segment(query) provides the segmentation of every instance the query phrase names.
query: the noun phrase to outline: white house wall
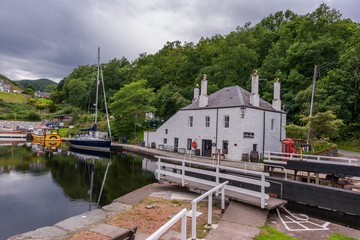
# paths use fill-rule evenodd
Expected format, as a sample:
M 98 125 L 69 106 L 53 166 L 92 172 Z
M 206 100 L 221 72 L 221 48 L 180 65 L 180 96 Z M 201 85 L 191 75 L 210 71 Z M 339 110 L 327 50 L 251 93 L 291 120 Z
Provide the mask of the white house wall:
M 216 141 L 216 146 L 212 147 L 212 152 L 215 152 L 216 148 L 222 148 L 222 144 L 224 140 L 228 140 L 228 153 L 225 158 L 232 160 L 240 160 L 243 154 L 250 154 L 255 143 L 260 154 L 264 151 L 281 151 L 281 141 L 285 136 L 285 131 L 283 127 L 286 122 L 286 115 L 279 112 L 271 112 L 253 108 L 246 108 L 243 119 L 241 116 L 241 111 L 239 107 L 235 108 L 206 109 L 188 110 L 183 110 L 178 112 L 154 132 L 145 132 L 144 137 L 146 146 L 150 147 L 151 143 L 155 143 L 157 149 L 161 144 L 165 147 L 174 147 L 174 138 L 179 138 L 178 148 L 187 148 L 187 139 L 191 139 L 198 143 L 198 147 L 201 151 L 202 145 L 202 140 L 211 140 L 214 144 Z M 224 120 L 226 115 L 230 116 L 229 128 L 224 127 Z M 205 117 L 210 116 L 210 127 L 205 127 Z M 189 116 L 193 116 L 193 127 L 188 126 Z M 271 119 L 274 119 L 273 130 L 271 130 Z M 251 134 L 251 136 L 245 137 L 243 132 Z M 216 123 L 218 127 L 216 135 Z M 164 138 L 168 140 L 164 144 Z

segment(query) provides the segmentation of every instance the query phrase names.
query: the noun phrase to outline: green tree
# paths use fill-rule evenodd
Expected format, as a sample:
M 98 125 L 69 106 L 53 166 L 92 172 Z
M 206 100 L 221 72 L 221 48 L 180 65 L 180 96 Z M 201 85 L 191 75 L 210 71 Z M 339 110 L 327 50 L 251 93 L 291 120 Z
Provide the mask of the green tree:
M 139 80 L 134 82 L 124 85 L 125 86 L 115 93 L 115 94 L 110 100 L 110 109 L 112 114 L 114 118 L 112 126 L 112 131 L 114 132 L 114 136 L 126 136 L 130 137 L 135 130 L 137 125 L 143 123 L 145 118 L 145 113 L 150 112 L 155 112 L 156 109 L 150 105 L 150 103 L 154 95 L 152 88 L 146 88 L 146 80 Z
M 302 119 L 303 122 L 306 122 L 306 126 L 309 136 L 310 143 L 321 138 L 329 138 L 333 139 L 338 137 L 340 128 L 343 124 L 343 122 L 341 119 L 337 119 L 337 116 L 330 111 L 325 111 L 327 112 L 319 112 L 312 116 L 304 116 Z
M 180 108 L 185 106 L 190 103 L 190 101 L 186 99 L 179 93 L 180 89 L 174 86 L 174 84 L 170 83 L 161 88 L 157 93 L 154 99 L 154 106 L 156 107 L 157 111 L 156 110 L 156 115 L 160 117 L 161 119 L 166 120 L 168 119 L 177 112 Z

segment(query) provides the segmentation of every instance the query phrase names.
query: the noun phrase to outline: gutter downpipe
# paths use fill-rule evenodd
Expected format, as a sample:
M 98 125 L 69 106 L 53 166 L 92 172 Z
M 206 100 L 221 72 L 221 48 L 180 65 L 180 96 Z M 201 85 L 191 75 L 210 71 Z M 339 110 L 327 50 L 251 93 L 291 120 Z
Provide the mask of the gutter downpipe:
M 218 148 L 218 110 L 219 110 L 217 107 L 216 111 L 217 109 L 216 114 L 216 137 L 215 135 L 216 148 Z
M 262 156 L 264 156 L 265 142 L 265 114 L 266 114 L 264 110 L 263 112 L 263 143 Z
M 284 114 L 280 113 L 280 132 L 279 130 L 280 134 L 280 143 L 282 140 L 282 115 Z

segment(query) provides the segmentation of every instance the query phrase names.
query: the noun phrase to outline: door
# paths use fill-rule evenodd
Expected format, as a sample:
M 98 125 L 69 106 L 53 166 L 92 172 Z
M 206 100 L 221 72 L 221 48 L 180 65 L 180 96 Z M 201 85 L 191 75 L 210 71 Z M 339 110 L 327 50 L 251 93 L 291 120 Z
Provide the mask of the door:
M 178 138 L 174 138 L 174 152 L 178 152 Z
M 202 140 L 202 156 L 211 157 L 212 151 L 212 140 Z

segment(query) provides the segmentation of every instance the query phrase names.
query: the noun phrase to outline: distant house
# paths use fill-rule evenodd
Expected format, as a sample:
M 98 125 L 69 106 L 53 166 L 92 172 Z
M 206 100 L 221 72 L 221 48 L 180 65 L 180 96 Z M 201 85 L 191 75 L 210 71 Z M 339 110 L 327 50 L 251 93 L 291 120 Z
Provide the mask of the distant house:
M 5 84 L 3 80 L 0 80 L 0 92 L 11 92 L 11 88 L 10 85 L 6 84 Z
M 50 95 L 50 93 L 46 92 L 37 91 L 33 94 L 37 97 L 40 98 L 44 98 L 48 99 Z
M 6 92 L 11 92 L 11 89 L 10 85 L 6 84 L 4 84 L 4 88 L 3 91 Z
M 55 117 L 54 116 L 54 120 L 58 122 L 69 123 L 71 123 L 73 119 L 73 116 L 71 115 L 65 114 L 61 114 L 63 115 L 59 115 Z
M 194 153 L 198 155 L 211 157 L 214 153 L 220 152 L 227 159 L 231 160 L 246 159 L 256 154 L 260 157 L 265 151 L 281 151 L 281 141 L 285 138 L 286 112 L 281 110 L 280 89 L 280 81 L 274 81 L 274 98 L 272 104 L 261 99 L 258 92 L 259 82 L 259 77 L 254 70 L 252 77 L 252 86 L 251 93 L 238 86 L 226 87 L 208 96 L 207 93 L 207 80 L 205 75 L 201 83 L 201 95 L 198 86 L 194 89 L 194 95 L 193 102 L 189 105 L 181 109 L 160 127 L 154 132 L 145 132 L 144 137 L 145 145 L 149 147 L 155 147 L 159 149 L 167 149 L 172 151 Z

